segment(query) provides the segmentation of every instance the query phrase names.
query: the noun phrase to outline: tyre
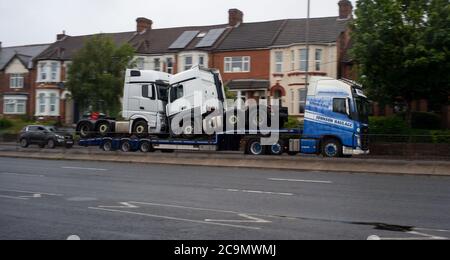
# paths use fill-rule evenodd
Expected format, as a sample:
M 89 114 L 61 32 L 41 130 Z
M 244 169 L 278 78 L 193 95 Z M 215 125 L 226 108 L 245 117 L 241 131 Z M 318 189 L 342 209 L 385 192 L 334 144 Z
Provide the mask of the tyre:
M 133 133 L 137 135 L 140 138 L 142 138 L 148 135 L 148 125 L 146 121 L 137 121 L 133 126 Z
M 112 147 L 112 142 L 111 140 L 108 140 L 104 141 L 104 142 L 102 146 L 103 151 L 108 152 L 112 151 L 113 150 Z
M 92 125 L 90 123 L 84 122 L 86 123 L 81 123 L 78 128 L 78 135 L 83 139 L 90 138 L 92 136 L 93 128 L 92 130 Z
M 322 148 L 322 153 L 324 157 L 333 158 L 337 158 L 342 156 L 342 146 L 340 142 L 336 139 L 328 139 L 324 141 Z
M 121 151 L 126 153 L 131 151 L 131 145 L 129 141 L 123 141 L 121 144 Z
M 25 138 L 24 138 L 20 140 L 20 146 L 23 148 L 27 148 L 29 145 L 29 143 L 27 139 Z
M 99 123 L 96 129 L 96 131 L 100 136 L 105 137 L 111 132 L 111 126 L 109 122 L 102 122 L 100 123 Z
M 139 150 L 143 153 L 147 153 L 152 152 L 154 151 L 153 147 L 151 143 L 147 141 L 143 141 L 140 143 Z
M 252 155 L 264 155 L 265 153 L 265 149 L 263 145 L 261 144 L 260 140 L 253 139 L 255 140 L 250 140 L 247 144 L 247 146 L 246 153 Z
M 275 155 L 279 156 L 283 154 L 284 152 L 284 147 L 282 143 L 280 142 L 277 143 L 269 147 L 268 148 L 269 152 L 271 155 Z
M 50 149 L 54 149 L 56 146 L 56 142 L 52 139 L 51 139 L 47 141 L 47 148 Z

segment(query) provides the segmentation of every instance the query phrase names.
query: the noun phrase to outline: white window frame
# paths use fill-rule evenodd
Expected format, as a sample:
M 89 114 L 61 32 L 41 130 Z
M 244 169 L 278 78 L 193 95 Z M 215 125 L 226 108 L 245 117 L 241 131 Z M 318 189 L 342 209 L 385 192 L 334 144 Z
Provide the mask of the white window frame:
M 145 58 L 141 57 L 137 57 L 139 58 L 136 58 L 135 62 L 136 64 L 136 68 L 139 70 L 144 70 L 145 68 Z
M 40 62 L 38 65 L 38 81 L 41 82 L 46 82 L 48 80 L 49 76 L 47 72 L 47 63 L 45 62 Z
M 299 70 L 305 72 L 308 68 L 308 50 L 305 48 L 299 50 L 299 66 L 300 64 Z
M 24 74 L 16 73 L 12 73 L 14 74 L 10 74 L 10 88 L 13 89 L 20 89 L 24 88 Z
M 200 67 L 206 68 L 207 66 L 205 65 L 206 61 L 206 59 L 205 55 L 199 55 L 198 58 L 198 63 Z
M 275 61 L 274 60 L 275 66 L 275 72 L 278 73 L 283 73 L 283 69 L 284 55 L 283 51 L 275 51 L 274 55 Z
M 298 110 L 299 114 L 304 114 L 306 109 L 306 108 L 307 90 L 304 88 L 300 88 L 302 89 L 298 89 Z M 304 110 L 303 113 L 301 108 L 303 105 Z M 303 99 L 302 98 L 302 93 L 304 94 Z
M 234 56 L 232 57 L 225 57 L 224 60 L 224 72 L 227 73 L 247 73 L 251 72 L 251 57 L 249 56 Z M 239 71 L 234 69 L 237 68 L 239 67 L 232 67 L 233 65 L 233 63 L 238 63 L 240 62 L 241 64 L 241 70 Z M 241 61 L 233 61 L 233 59 L 241 59 Z M 247 66 L 247 69 L 244 68 Z
M 36 116 L 59 116 L 60 110 L 60 100 L 59 91 L 57 90 L 38 90 L 36 94 Z
M 315 54 L 315 70 L 317 71 L 321 71 L 322 67 L 323 51 L 323 49 L 316 49 Z
M 184 55 L 183 62 L 183 67 L 184 71 L 191 69 L 194 65 L 193 55 L 186 55 L 185 57 Z M 188 58 L 190 58 L 191 62 L 192 63 L 187 63 Z
M 174 60 L 175 62 L 174 58 L 170 57 L 169 57 L 167 58 L 166 59 L 166 73 L 173 74 L 174 72 Z M 168 65 L 171 64 L 171 66 Z
M 59 78 L 58 76 L 59 68 L 60 65 L 59 62 L 51 62 L 50 65 L 50 78 L 51 82 L 57 82 Z
M 295 56 L 295 50 L 291 50 L 290 54 L 291 56 L 291 71 L 294 71 L 295 69 L 296 64 L 295 61 L 296 59 L 295 58 L 296 54 Z
M 9 115 L 23 115 L 27 114 L 27 102 L 28 98 L 24 96 L 4 96 L 4 100 L 3 113 Z M 12 112 L 7 110 L 8 105 L 13 105 L 13 110 Z M 20 106 L 23 105 L 23 111 L 19 111 L 19 106 Z
M 161 71 L 161 58 L 154 58 L 153 61 L 153 66 L 155 71 Z

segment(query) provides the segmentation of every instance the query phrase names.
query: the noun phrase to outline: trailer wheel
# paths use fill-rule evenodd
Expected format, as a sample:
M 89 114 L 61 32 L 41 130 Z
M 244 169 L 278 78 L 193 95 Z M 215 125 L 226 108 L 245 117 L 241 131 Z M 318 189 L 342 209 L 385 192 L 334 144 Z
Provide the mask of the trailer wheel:
M 139 150 L 143 153 L 147 153 L 152 152 L 154 151 L 153 147 L 151 143 L 147 141 L 143 141 L 140 143 Z
M 87 122 L 80 124 L 78 128 L 79 129 L 78 133 L 81 138 L 86 139 L 84 138 L 89 138 L 91 136 L 92 132 L 91 124 Z
M 265 150 L 263 145 L 261 144 L 260 140 L 254 139 L 255 140 L 250 140 L 247 145 L 247 154 L 256 155 L 263 155 L 265 154 Z
M 268 149 L 271 155 L 275 155 L 279 156 L 283 154 L 284 152 L 284 147 L 282 143 L 280 142 L 277 143 L 269 147 Z
M 121 151 L 126 153 L 131 151 L 131 145 L 129 141 L 127 140 L 126 140 L 122 142 L 121 145 Z
M 322 148 L 322 153 L 324 157 L 333 158 L 337 158 L 342 156 L 342 146 L 340 142 L 336 139 L 328 139 L 324 141 Z
M 103 151 L 108 152 L 112 151 L 112 141 L 110 140 L 105 140 L 102 146 Z

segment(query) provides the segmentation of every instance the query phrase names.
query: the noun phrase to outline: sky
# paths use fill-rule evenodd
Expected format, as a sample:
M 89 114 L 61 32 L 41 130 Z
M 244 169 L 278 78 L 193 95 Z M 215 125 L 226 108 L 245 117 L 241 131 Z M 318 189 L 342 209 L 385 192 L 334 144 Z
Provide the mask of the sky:
M 153 20 L 153 28 L 160 28 L 201 25 L 224 24 L 228 22 L 228 9 L 237 8 L 244 12 L 244 22 L 254 22 L 281 19 L 306 17 L 307 0 L 156 0 L 41 0 L 37 1 L 29 0 L 0 0 L 0 37 L 3 47 L 32 44 L 51 43 L 55 41 L 57 34 L 65 30 L 68 35 L 82 35 L 100 33 L 134 31 L 136 27 L 136 17 L 145 17 Z M 338 0 L 311 0 L 311 17 L 338 16 Z M 354 7 L 357 0 L 352 0 Z

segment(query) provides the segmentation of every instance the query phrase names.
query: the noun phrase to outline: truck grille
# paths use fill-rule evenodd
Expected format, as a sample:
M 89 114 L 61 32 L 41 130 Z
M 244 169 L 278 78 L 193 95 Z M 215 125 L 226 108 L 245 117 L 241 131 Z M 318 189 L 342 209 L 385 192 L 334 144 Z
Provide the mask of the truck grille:
M 369 150 L 369 131 L 368 127 L 362 127 L 361 130 L 361 146 L 362 150 Z

